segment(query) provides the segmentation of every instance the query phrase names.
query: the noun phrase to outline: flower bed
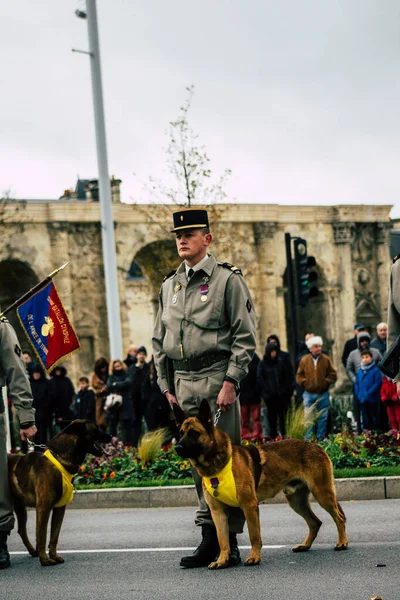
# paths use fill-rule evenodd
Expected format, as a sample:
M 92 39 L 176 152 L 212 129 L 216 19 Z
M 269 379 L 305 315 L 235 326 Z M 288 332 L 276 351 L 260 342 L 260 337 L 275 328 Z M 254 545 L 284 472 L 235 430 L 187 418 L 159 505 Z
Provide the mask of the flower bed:
M 167 484 L 172 481 L 176 484 L 188 482 L 191 477 L 190 462 L 181 458 L 176 453 L 173 446 L 163 446 L 158 452 L 155 460 L 147 460 L 140 458 L 138 450 L 125 446 L 115 439 L 107 448 L 110 456 L 98 457 L 89 457 L 85 464 L 81 467 L 78 475 L 75 479 L 75 484 L 80 487 L 91 485 L 108 487 L 112 483 L 117 487 L 121 486 L 128 487 L 140 485 L 145 485 L 147 481 L 152 482 L 156 480 Z M 378 467 L 391 467 L 400 466 L 400 433 L 394 433 L 376 434 L 370 433 L 359 436 L 344 433 L 331 436 L 319 444 L 329 455 L 335 469 L 350 469 Z

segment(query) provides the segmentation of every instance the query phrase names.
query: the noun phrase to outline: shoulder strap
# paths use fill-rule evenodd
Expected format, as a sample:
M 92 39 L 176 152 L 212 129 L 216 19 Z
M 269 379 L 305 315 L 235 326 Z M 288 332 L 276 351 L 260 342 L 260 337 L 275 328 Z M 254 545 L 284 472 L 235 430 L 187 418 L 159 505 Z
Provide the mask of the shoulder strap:
M 230 263 L 226 262 L 217 262 L 218 266 L 229 269 L 231 271 L 236 274 L 242 275 L 242 273 L 241 269 L 235 266 Z
M 164 275 L 163 282 L 164 282 L 171 277 L 176 274 L 177 269 L 175 269 L 171 271 L 165 276 Z
M 396 256 L 393 258 L 393 264 L 397 262 L 396 261 L 400 259 L 400 254 Z

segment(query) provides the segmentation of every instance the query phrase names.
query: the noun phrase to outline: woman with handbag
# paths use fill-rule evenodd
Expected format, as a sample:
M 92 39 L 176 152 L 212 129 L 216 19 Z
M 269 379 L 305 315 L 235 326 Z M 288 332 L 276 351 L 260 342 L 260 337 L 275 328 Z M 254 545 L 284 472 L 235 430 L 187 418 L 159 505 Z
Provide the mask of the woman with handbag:
M 127 445 L 132 445 L 132 432 L 133 410 L 131 395 L 132 382 L 128 374 L 127 367 L 121 360 L 117 359 L 110 362 L 110 375 L 107 381 L 106 388 L 102 391 L 102 395 L 106 396 L 105 407 L 109 434 L 114 437 L 117 437 L 118 428 L 118 424 L 120 425 L 122 441 Z

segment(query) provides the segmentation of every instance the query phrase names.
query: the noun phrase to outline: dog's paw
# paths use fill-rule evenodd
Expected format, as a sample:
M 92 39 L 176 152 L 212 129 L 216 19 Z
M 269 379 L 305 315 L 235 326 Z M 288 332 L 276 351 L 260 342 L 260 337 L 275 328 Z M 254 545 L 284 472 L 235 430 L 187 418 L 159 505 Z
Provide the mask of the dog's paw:
M 211 570 L 223 569 L 228 567 L 229 566 L 229 562 L 228 561 L 224 562 L 214 561 L 208 565 L 208 569 Z
M 244 565 L 245 566 L 252 566 L 260 564 L 261 560 L 261 557 L 253 556 L 251 555 L 245 560 Z
M 50 559 L 54 560 L 57 564 L 61 564 L 65 562 L 65 561 L 61 556 L 57 555 L 50 555 Z
M 338 543 L 334 548 L 335 551 L 343 551 L 348 549 L 348 545 L 347 543 L 343 543 L 343 544 Z
M 295 552 L 307 552 L 310 548 L 311 547 L 301 544 L 298 545 L 292 548 L 292 551 Z
M 54 560 L 50 558 L 40 558 L 40 562 L 42 566 L 52 566 L 57 564 L 58 563 Z

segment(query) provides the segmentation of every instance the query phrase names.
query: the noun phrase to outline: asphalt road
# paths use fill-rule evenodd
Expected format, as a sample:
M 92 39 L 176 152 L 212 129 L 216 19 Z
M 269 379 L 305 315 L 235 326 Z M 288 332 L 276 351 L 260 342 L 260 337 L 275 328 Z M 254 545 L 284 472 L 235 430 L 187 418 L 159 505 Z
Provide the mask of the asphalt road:
M 262 506 L 260 510 L 264 545 L 261 565 L 247 568 L 241 566 L 216 572 L 205 569 L 186 570 L 179 567 L 179 558 L 197 546 L 199 533 L 193 524 L 193 508 L 76 510 L 67 511 L 62 531 L 59 550 L 66 562 L 62 565 L 43 568 L 37 560 L 28 556 L 15 530 L 11 536 L 12 568 L 0 573 L 0 600 L 23 600 L 33 598 L 40 600 L 115 600 L 135 599 L 152 600 L 212 599 L 221 600 L 266 598 L 300 600 L 368 600 L 380 594 L 384 600 L 400 600 L 400 500 L 342 502 L 348 520 L 349 550 L 345 552 L 333 552 L 336 539 L 336 529 L 329 515 L 317 506 L 313 507 L 324 523 L 312 550 L 304 554 L 292 554 L 291 547 L 304 539 L 306 530 L 303 520 L 286 505 Z M 248 537 L 246 532 L 240 538 L 242 557 L 247 555 Z M 29 512 L 29 528 L 33 540 L 34 514 Z M 386 567 L 377 567 L 377 563 L 385 563 Z

